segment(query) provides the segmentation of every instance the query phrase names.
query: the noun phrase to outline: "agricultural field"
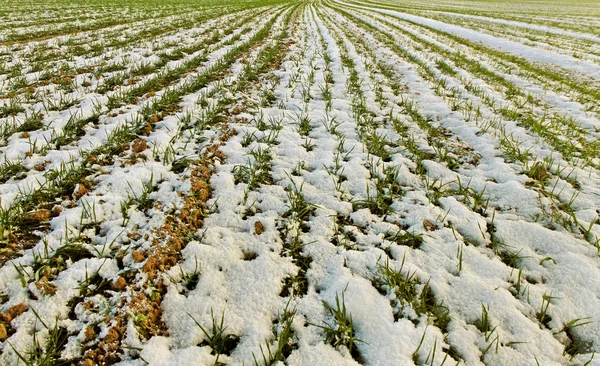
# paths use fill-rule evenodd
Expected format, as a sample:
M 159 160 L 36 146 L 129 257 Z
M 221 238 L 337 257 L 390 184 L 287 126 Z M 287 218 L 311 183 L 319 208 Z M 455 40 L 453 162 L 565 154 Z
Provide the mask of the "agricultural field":
M 261 0 L 102 0 L 3 0 L 0 9 L 0 365 L 452 365 L 600 365 L 600 188 L 600 1 L 317 0 L 313 1 Z

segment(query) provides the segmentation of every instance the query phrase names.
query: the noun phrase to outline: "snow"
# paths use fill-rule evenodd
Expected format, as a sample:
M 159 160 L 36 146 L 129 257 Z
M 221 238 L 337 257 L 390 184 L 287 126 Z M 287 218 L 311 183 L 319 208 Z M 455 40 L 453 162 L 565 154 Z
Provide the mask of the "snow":
M 464 18 L 481 20 L 485 22 L 488 22 L 522 28 L 560 35 L 565 35 L 576 38 L 589 40 L 600 43 L 600 37 L 597 37 L 591 34 L 576 32 L 548 26 L 544 26 L 523 22 L 482 16 L 440 11 L 436 11 L 435 13 Z
M 22 200 L 53 183 L 52 169 L 82 165 L 90 169 L 64 197 L 40 197 L 35 210 L 52 215 L 29 232 L 20 223 L 0 222 L 32 243 L 7 256 L 0 267 L 0 312 L 24 303 L 24 310 L 2 325 L 8 332 L 0 342 L 0 364 L 16 364 L 18 352 L 28 356 L 35 337 L 44 345 L 54 324 L 69 333 L 61 357 L 90 358 L 89 349 L 108 351 L 115 337 L 118 365 L 250 365 L 278 349 L 285 316 L 290 320 L 289 350 L 274 365 L 396 365 L 462 363 L 469 365 L 542 365 L 584 364 L 600 351 L 600 266 L 597 241 L 600 236 L 600 176 L 597 152 L 585 151 L 593 158 L 587 164 L 518 119 L 503 116 L 497 107 L 515 107 L 523 116 L 551 115 L 572 118 L 579 128 L 579 155 L 598 138 L 599 115 L 581 93 L 558 81 L 531 77 L 516 64 L 507 65 L 466 45 L 449 45 L 429 31 L 406 25 L 405 29 L 416 41 L 391 26 L 403 19 L 466 38 L 533 61 L 554 64 L 570 70 L 580 79 L 600 78 L 600 65 L 548 50 L 407 13 L 339 2 L 333 4 L 313 3 L 297 8 L 288 27 L 283 23 L 292 8 L 279 5 L 230 12 L 226 9 L 203 23 L 123 45 L 99 55 L 64 60 L 69 66 L 132 61 L 122 71 L 103 73 L 84 89 L 89 71 L 78 73 L 72 94 L 82 98 L 80 104 L 45 114 L 41 130 L 7 133 L 0 147 L 0 163 L 23 161 L 24 177 L 8 177 L 0 186 L 2 214 L 29 203 Z M 254 35 L 271 19 L 275 22 L 266 40 L 237 55 L 224 75 L 196 91 L 182 96 L 144 131 L 122 144 L 120 155 L 88 162 L 88 153 L 108 142 L 114 132 L 142 116 L 142 109 L 204 74 Z M 101 95 L 96 88 L 115 74 L 132 72 L 140 62 L 159 63 L 159 55 L 199 41 L 245 17 L 249 19 L 205 49 L 188 54 Z M 202 54 L 208 61 L 131 104 L 108 110 L 109 97 L 128 92 Z M 278 69 L 260 72 L 257 79 L 242 85 L 246 70 L 255 66 L 279 33 L 286 50 Z M 89 118 L 100 105 L 99 123 L 88 124 L 73 142 L 57 149 L 52 140 L 64 132 L 72 113 Z M 593 35 L 526 23 L 452 12 L 455 16 L 597 41 Z M 505 86 L 451 61 L 459 53 L 515 87 L 520 94 L 508 98 Z M 353 353 L 347 341 L 329 342 L 328 333 L 340 329 L 337 317 L 342 310 L 352 319 Z M 239 341 L 225 354 L 217 355 L 207 335 L 222 323 L 221 331 Z M 32 42 L 27 46 L 90 41 L 84 33 Z M 147 29 L 135 16 L 111 31 L 127 30 L 125 37 Z M 254 170 L 259 162 L 266 165 L 257 186 L 240 173 Z M 530 153 L 523 161 L 508 153 L 507 140 Z M 436 64 L 441 56 L 419 43 L 446 51 L 448 71 Z M 57 99 L 62 90 L 51 82 L 40 97 Z M 24 49 L 17 49 L 11 57 L 31 67 Z M 543 162 L 547 176 L 536 177 L 529 168 Z M 205 203 L 200 199 L 208 191 L 193 192 L 199 181 L 211 187 Z M 478 108 L 476 119 L 453 102 Z M 145 151 L 133 151 L 136 138 L 148 143 Z M 22 104 L 28 112 L 43 108 L 39 102 Z M 178 171 L 172 167 L 184 157 L 192 162 Z M 28 82 L 37 83 L 41 73 L 26 72 Z M 98 273 L 89 293 L 81 287 Z M 145 191 L 150 204 L 144 208 L 138 203 Z M 188 16 L 182 13 L 163 18 L 166 22 Z M 371 136 L 380 136 L 383 147 L 375 146 Z M 20 125 L 27 115 L 21 111 L 15 118 Z M 219 117 L 201 124 L 212 111 Z M 260 150 L 269 156 L 264 162 L 255 153 Z M 8 125 L 13 117 L 2 117 L 0 124 Z M 489 317 L 489 328 L 482 325 L 484 313 Z M 584 324 L 566 330 L 576 319 Z M 342 4 L 351 17 L 337 10 Z M 189 215 L 201 212 L 196 223 Z M 298 125 L 305 116 L 309 126 Z
M 597 80 L 600 79 L 600 67 L 593 62 L 585 61 L 569 56 L 558 54 L 557 53 L 532 47 L 502 38 L 478 32 L 458 26 L 419 16 L 395 11 L 369 7 L 353 5 L 340 1 L 335 1 L 339 3 L 362 9 L 366 9 L 389 15 L 434 28 L 441 31 L 450 33 L 474 42 L 480 42 L 486 45 L 503 51 L 521 56 L 529 60 L 550 63 L 575 72 L 586 74 Z

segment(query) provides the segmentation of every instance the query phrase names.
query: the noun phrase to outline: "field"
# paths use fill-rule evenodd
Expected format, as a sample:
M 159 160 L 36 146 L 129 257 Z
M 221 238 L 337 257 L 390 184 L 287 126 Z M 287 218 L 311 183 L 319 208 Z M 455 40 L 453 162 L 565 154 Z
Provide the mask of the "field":
M 0 365 L 457 365 L 600 365 L 600 259 L 600 1 L 587 1 L 315 0 L 152 1 L 4 0 L 0 8 Z

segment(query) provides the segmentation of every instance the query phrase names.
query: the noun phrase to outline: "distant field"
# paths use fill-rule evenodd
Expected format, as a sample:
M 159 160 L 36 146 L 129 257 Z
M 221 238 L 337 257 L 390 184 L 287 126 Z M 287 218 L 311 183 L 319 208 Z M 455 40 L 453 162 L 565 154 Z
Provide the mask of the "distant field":
M 0 365 L 424 365 L 600 365 L 600 266 L 600 1 L 216 1 L 8 1 L 0 5 Z

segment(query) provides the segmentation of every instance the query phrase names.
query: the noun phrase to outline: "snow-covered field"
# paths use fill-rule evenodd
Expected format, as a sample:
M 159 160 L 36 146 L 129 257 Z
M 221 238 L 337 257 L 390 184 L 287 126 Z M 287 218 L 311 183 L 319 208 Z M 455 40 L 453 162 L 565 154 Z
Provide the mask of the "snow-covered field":
M 24 2 L 9 0 L 0 5 L 0 365 L 464 365 L 600 365 L 600 300 L 600 2 L 510 1 L 325 0 L 297 2 L 279 0 L 189 1 L 62 0 Z

